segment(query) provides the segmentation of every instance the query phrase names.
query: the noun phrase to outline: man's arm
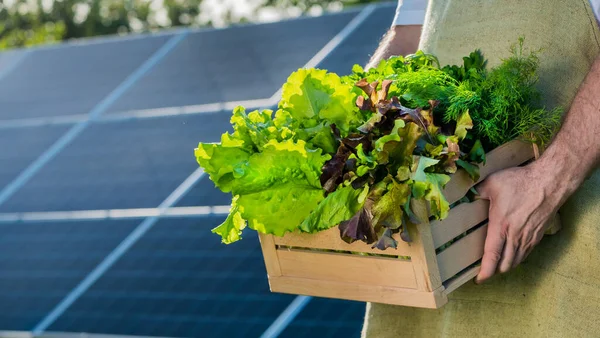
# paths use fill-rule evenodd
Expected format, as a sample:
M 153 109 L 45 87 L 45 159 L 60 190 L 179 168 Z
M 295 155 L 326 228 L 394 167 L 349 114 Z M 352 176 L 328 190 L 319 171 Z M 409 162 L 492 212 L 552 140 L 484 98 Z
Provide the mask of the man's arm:
M 542 239 L 548 221 L 558 209 L 576 190 L 583 182 L 587 176 L 597 165 L 600 155 L 600 58 L 597 58 L 580 89 L 564 121 L 560 131 L 550 146 L 540 159 L 525 167 L 506 170 L 490 176 L 478 189 L 482 196 L 490 200 L 490 211 L 488 229 L 481 269 L 476 281 L 481 283 L 498 272 L 506 272 L 520 263 Z
M 422 25 L 398 25 L 392 27 L 386 34 L 365 69 L 368 69 L 374 67 L 382 60 L 387 59 L 392 56 L 405 55 L 411 54 L 417 51 L 420 39 Z

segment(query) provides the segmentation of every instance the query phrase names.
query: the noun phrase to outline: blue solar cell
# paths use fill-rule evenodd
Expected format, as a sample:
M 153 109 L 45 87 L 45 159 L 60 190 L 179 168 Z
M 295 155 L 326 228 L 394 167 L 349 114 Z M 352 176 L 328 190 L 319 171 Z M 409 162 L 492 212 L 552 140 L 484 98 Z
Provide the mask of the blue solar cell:
M 313 298 L 283 332 L 279 337 L 284 338 L 318 337 L 323 338 L 345 338 L 360 337 L 366 307 L 365 303 L 359 302 L 320 298 Z
M 329 55 L 319 64 L 319 68 L 323 68 L 341 75 L 350 74 L 353 64 L 366 65 L 371 56 L 378 46 L 381 39 L 390 27 L 392 23 L 395 12 L 395 3 L 381 4 L 372 14 Z
M 355 12 L 311 18 L 306 18 L 269 24 L 243 26 L 220 30 L 201 31 L 191 34 L 140 82 L 111 107 L 111 111 L 117 111 L 200 104 L 242 100 L 268 98 L 276 92 L 291 73 L 304 65 L 356 15 Z
M 204 176 L 181 200 L 176 205 L 177 207 L 200 206 L 213 206 L 230 205 L 232 197 L 231 194 L 227 194 L 220 191 L 209 178 L 208 176 Z
M 35 160 L 39 156 L 61 136 L 67 129 L 67 127 L 27 127 L 29 128 L 7 129 L 0 130 L 0 170 L 0 189 L 3 188 L 17 177 L 19 173 Z
M 222 132 L 230 129 L 229 114 L 219 113 L 206 114 L 126 121 L 128 122 L 94 124 L 85 131 L 80 136 L 49 163 L 0 208 L 2 212 L 77 210 L 156 207 L 190 175 L 198 167 L 193 152 L 199 141 L 210 142 L 218 141 Z
M 69 45 L 58 48 L 47 48 L 35 50 L 25 57 L 21 63 L 0 82 L 0 119 L 10 119 L 55 116 L 61 115 L 86 114 L 167 41 L 170 36 L 163 36 L 116 40 L 100 43 Z
M 223 221 L 223 216 L 188 219 L 171 219 L 161 220 L 144 236 L 99 280 L 50 327 L 50 331 L 91 332 L 114 334 L 190 337 L 259 337 L 292 301 L 294 296 L 270 293 L 260 248 L 256 234 L 248 231 L 243 240 L 228 246 L 220 243 L 220 238 L 209 232 L 211 228 Z
M 4 310 L 0 312 L 0 330 L 30 330 L 111 251 L 129 234 L 140 221 L 97 221 L 30 223 L 16 223 L 0 225 L 1 234 L 0 239 L 0 303 Z
M 0 78 L 7 75 L 12 71 L 13 71 L 15 67 L 22 58 L 26 55 L 26 51 L 22 50 L 11 50 L 7 51 L 3 51 L 0 55 Z

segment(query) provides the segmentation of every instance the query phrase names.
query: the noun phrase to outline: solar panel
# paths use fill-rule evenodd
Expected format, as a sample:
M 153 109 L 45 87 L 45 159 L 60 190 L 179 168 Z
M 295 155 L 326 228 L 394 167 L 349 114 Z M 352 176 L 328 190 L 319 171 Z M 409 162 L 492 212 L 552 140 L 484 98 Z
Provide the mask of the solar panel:
M 331 53 L 319 64 L 319 68 L 323 68 L 341 75 L 345 75 L 351 72 L 353 64 L 358 64 L 364 66 L 369 60 L 372 54 L 378 46 L 382 37 L 390 27 L 395 13 L 395 3 L 389 3 L 378 6 L 370 16 L 351 34 Z
M 360 337 L 365 311 L 365 303 L 359 302 L 330 299 L 320 298 L 313 298 L 281 334 L 279 337 L 284 338 L 318 337 L 323 338 L 347 338 Z
M 0 313 L 0 330 L 30 330 L 88 273 L 140 222 L 130 221 L 97 221 L 21 223 L 1 224 L 0 229 L 2 233 L 0 237 L 0 303 L 3 309 Z
M 2 205 L 0 212 L 60 211 L 156 207 L 198 168 L 192 151 L 198 142 L 215 142 L 229 127 L 230 112 L 217 111 L 187 115 L 154 117 L 142 116 L 126 120 L 116 112 L 173 106 L 176 113 L 181 106 L 267 98 L 274 94 L 291 72 L 305 64 L 358 14 L 358 10 L 314 18 L 305 18 L 277 23 L 192 32 L 109 107 L 104 120 L 94 121 Z M 225 247 L 210 230 L 226 216 L 207 215 L 188 218 L 162 218 L 84 292 L 44 331 L 187 337 L 259 337 L 296 297 L 270 293 L 256 232 L 247 232 L 243 241 Z M 31 330 L 77 286 L 142 220 L 94 221 L 0 223 L 0 304 L 11 310 L 0 313 L 0 330 Z M 23 52 L 0 53 L 0 121 L 34 117 L 42 125 L 47 117 L 87 113 L 174 35 L 167 34 L 37 49 L 33 49 L 20 61 Z M 311 300 L 280 336 L 285 337 L 359 337 L 365 304 L 317 298 Z M 0 135 L 0 187 L 8 183 L 72 125 L 7 128 L 5 123 Z M 365 63 L 391 21 L 395 4 L 381 5 L 318 65 L 340 73 L 346 73 L 354 63 Z M 230 196 L 219 192 L 206 176 L 193 185 L 175 206 L 213 206 L 230 204 Z M 2 70 L 18 65 L 3 75 Z
M 222 245 L 218 236 L 210 233 L 209 229 L 222 221 L 224 217 L 208 217 L 204 218 L 161 220 L 96 283 L 50 327 L 50 331 L 95 332 L 99 333 L 183 337 L 259 337 L 289 304 L 295 296 L 270 293 L 260 248 L 256 234 L 248 231 L 243 241 L 227 246 Z
M 67 128 L 63 126 L 56 126 L 52 127 L 33 127 L 13 129 L 6 129 L 0 130 L 0 170 L 0 190 L 8 184 L 24 169 L 34 160 L 43 153 L 43 151 L 61 136 L 65 132 Z
M 229 114 L 216 113 L 137 120 L 115 123 L 103 123 L 93 124 L 55 158 L 4 204 L 0 206 L 1 212 L 91 210 L 96 209 L 151 208 L 156 207 L 189 175 L 198 167 L 193 151 L 199 141 L 211 142 L 218 141 L 222 132 L 229 129 Z
M 0 54 L 0 77 L 7 75 L 13 68 L 25 55 L 27 51 L 17 50 L 9 50 L 11 51 L 6 51 Z
M 196 185 L 175 205 L 178 207 L 207 206 L 213 206 L 230 205 L 232 197 L 231 194 L 226 194 L 217 189 L 212 181 L 208 177 L 204 177 L 198 181 Z
M 301 67 L 308 61 L 356 15 L 356 13 L 340 14 L 260 25 L 241 26 L 223 30 L 201 31 L 191 34 L 141 81 L 111 107 L 111 111 L 117 111 L 245 100 L 269 98 L 280 88 L 290 73 Z
M 109 42 L 67 46 L 59 48 L 49 48 L 39 49 L 25 57 L 14 70 L 7 74 L 0 82 L 0 119 L 11 119 L 85 114 L 120 83 L 151 55 L 166 42 L 169 36 L 163 36 L 118 40 L 114 39 Z

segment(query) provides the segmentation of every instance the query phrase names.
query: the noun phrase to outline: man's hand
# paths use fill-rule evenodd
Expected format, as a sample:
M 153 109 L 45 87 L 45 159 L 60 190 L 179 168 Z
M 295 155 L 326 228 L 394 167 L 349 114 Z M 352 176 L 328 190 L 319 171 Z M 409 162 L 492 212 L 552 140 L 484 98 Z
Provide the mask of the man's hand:
M 502 171 L 492 175 L 477 187 L 482 198 L 490 200 L 489 220 L 488 229 L 480 273 L 475 280 L 478 284 L 492 277 L 496 272 L 504 273 L 521 263 L 541 240 L 549 222 L 556 212 L 561 199 L 547 182 L 547 176 L 533 164 L 526 167 L 514 168 Z
M 585 178 L 597 165 L 600 159 L 600 94 L 600 57 L 593 65 L 578 93 L 564 121 L 561 129 L 551 144 L 538 160 L 525 167 L 505 170 L 488 177 L 477 189 L 483 197 L 490 200 L 489 223 L 481 269 L 476 281 L 481 283 L 493 276 L 496 271 L 505 272 L 522 262 L 543 236 L 548 220 L 577 188 L 582 184 Z

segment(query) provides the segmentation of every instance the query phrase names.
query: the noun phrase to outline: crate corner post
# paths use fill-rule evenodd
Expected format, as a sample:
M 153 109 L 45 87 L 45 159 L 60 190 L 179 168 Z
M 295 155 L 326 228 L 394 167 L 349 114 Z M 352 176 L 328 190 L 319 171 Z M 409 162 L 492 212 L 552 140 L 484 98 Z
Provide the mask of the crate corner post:
M 277 249 L 273 236 L 274 235 L 259 233 L 259 240 L 264 260 L 265 265 L 267 272 L 270 289 L 272 292 L 277 288 L 278 278 L 282 276 Z
M 425 221 L 420 224 L 409 226 L 409 234 L 413 243 L 410 243 L 411 253 L 411 262 L 412 262 L 417 284 L 417 288 L 419 292 L 428 293 L 432 305 L 427 307 L 439 308 L 447 303 L 447 297 L 441 279 L 429 221 L 429 214 L 427 205 L 425 201 L 417 200 L 411 200 L 411 208 L 418 218 Z

